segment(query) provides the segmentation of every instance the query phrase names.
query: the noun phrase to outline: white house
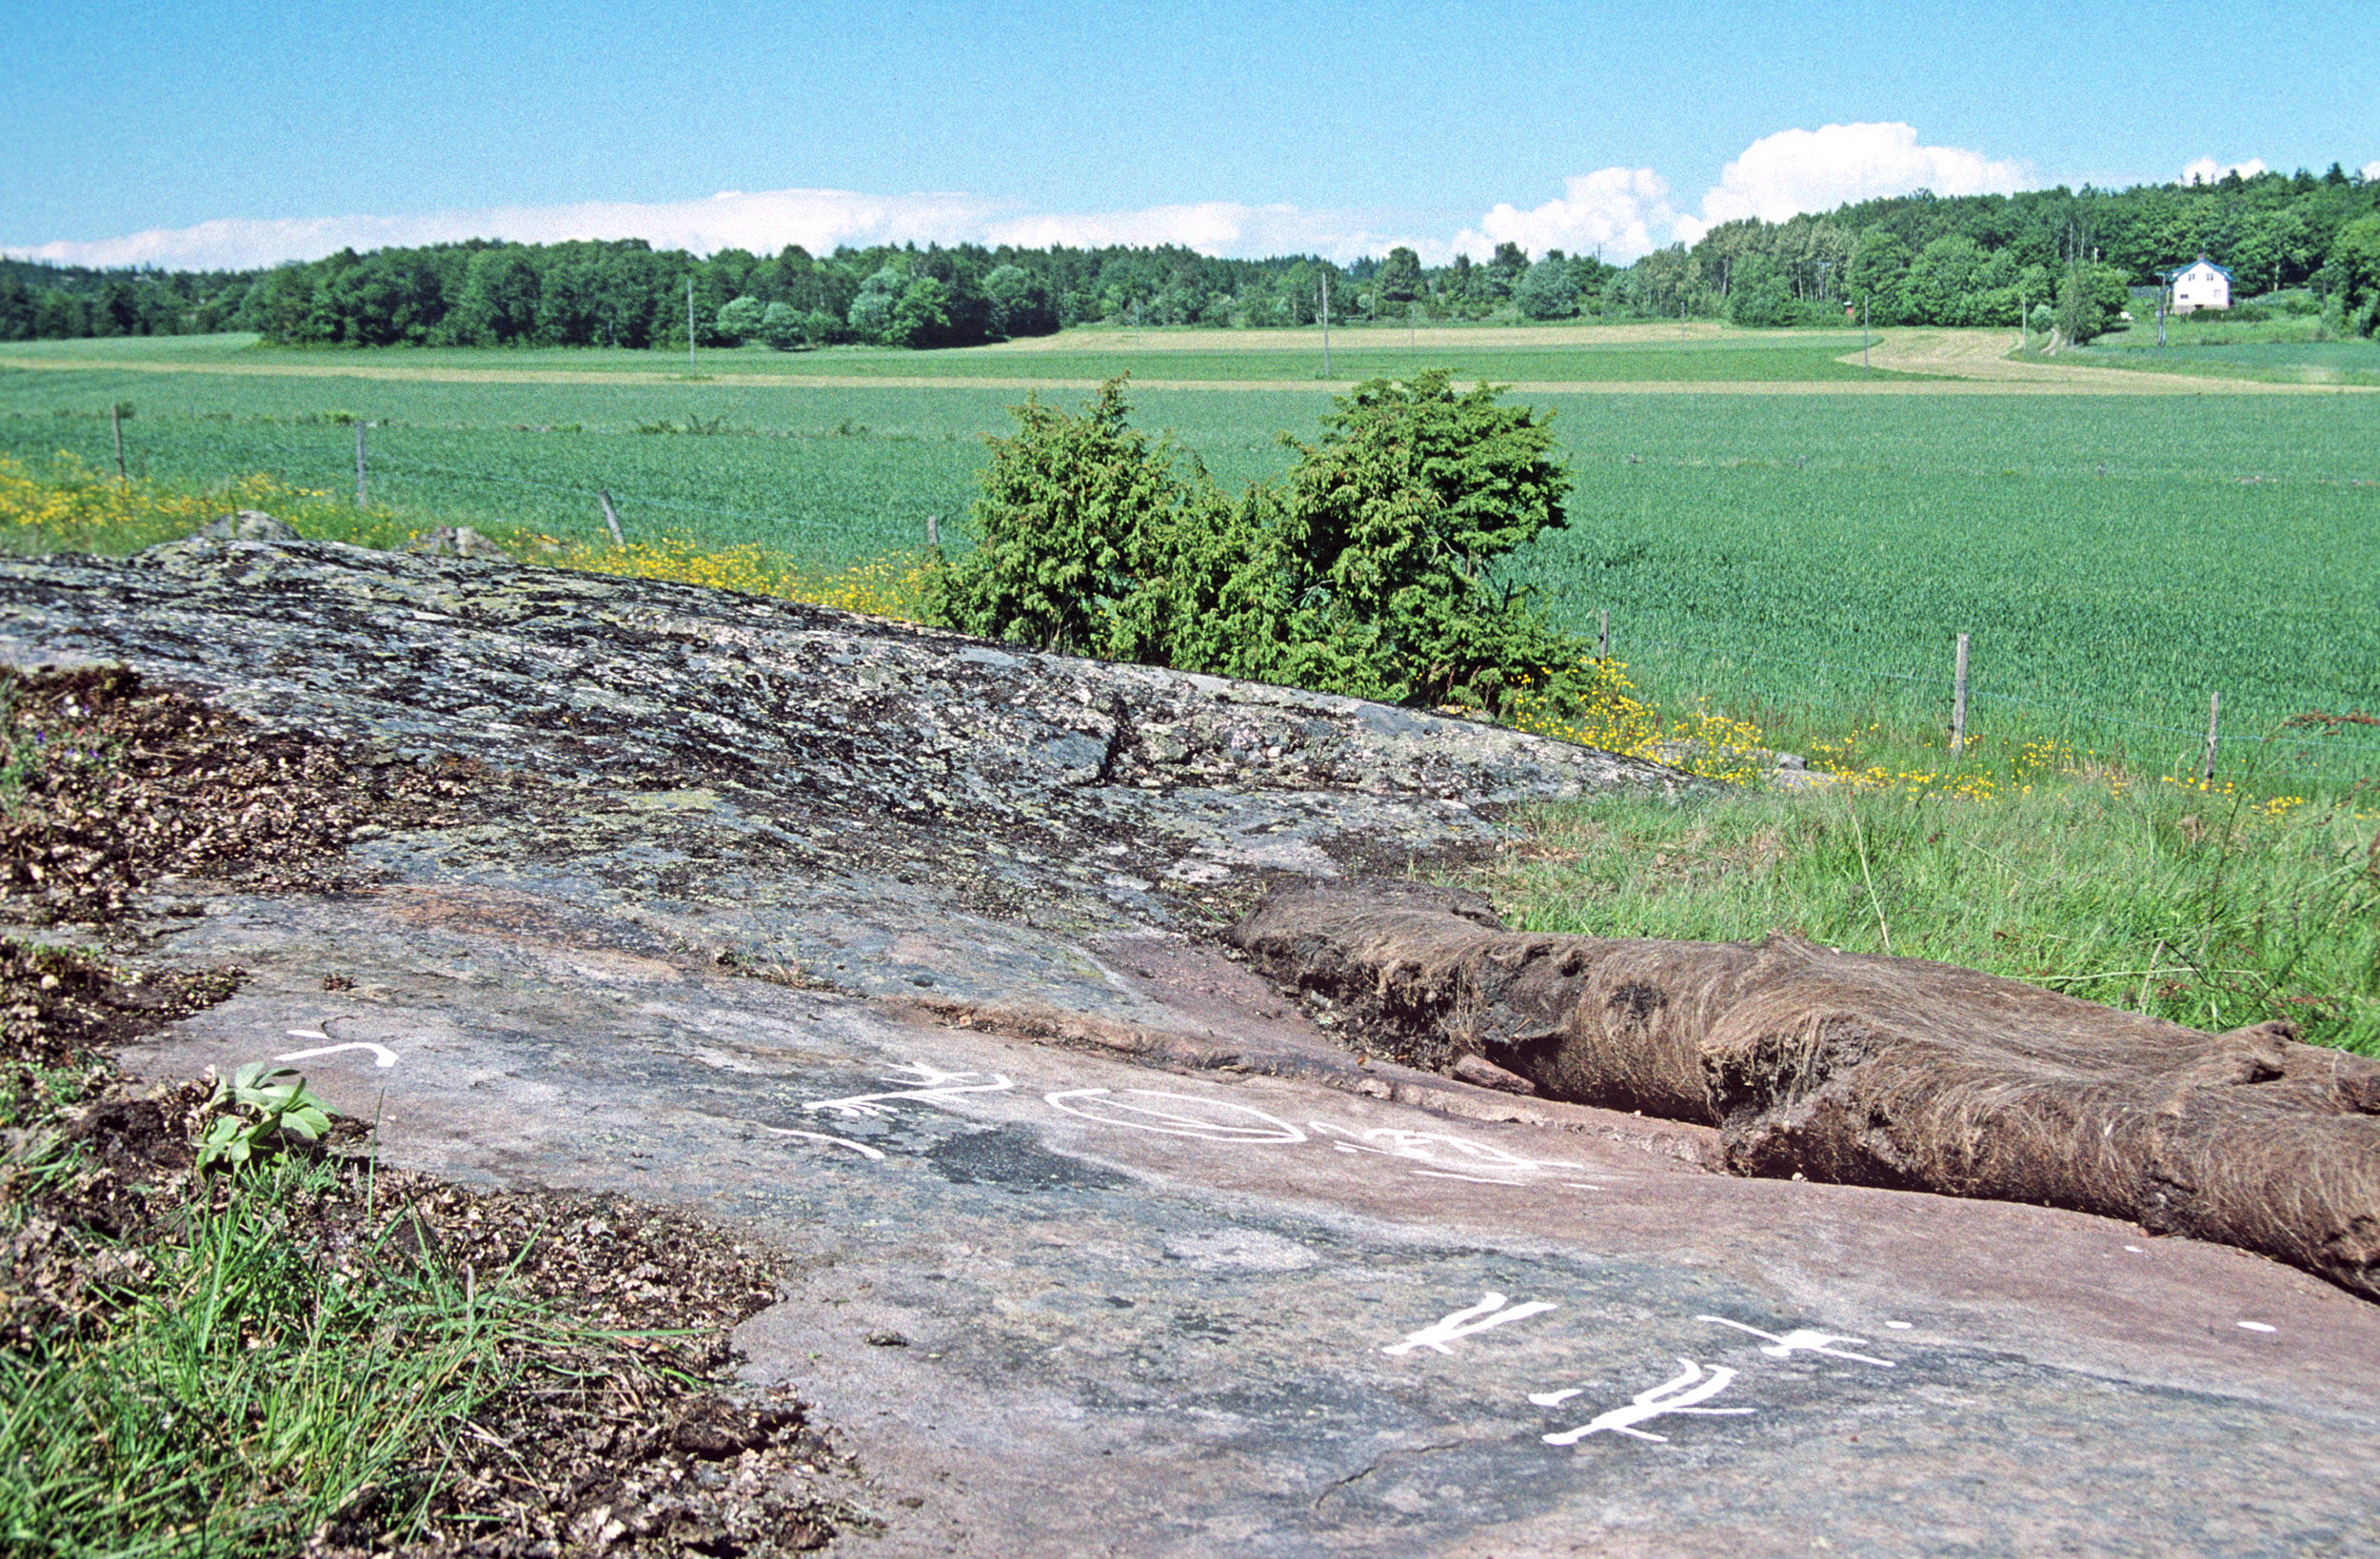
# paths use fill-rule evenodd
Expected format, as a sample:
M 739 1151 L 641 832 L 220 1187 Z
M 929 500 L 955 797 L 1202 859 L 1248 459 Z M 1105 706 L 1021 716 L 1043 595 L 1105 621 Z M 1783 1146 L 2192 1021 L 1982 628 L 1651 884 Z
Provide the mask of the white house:
M 2169 273 L 2167 280 L 2172 289 L 2171 311 L 2175 314 L 2187 314 L 2201 309 L 2228 309 L 2231 305 L 2231 271 L 2209 261 L 2203 253 L 2193 264 Z

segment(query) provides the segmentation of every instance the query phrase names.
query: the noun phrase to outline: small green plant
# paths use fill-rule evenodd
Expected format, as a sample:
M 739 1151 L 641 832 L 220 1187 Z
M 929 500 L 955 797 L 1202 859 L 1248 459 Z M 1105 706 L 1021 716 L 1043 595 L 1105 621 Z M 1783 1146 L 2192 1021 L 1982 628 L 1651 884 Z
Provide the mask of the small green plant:
M 212 1102 L 222 1113 L 208 1125 L 199 1144 L 198 1162 L 202 1169 L 222 1165 L 237 1168 L 260 1152 L 270 1149 L 285 1129 L 308 1141 L 318 1140 L 328 1129 L 331 1114 L 324 1102 L 306 1089 L 303 1077 L 292 1068 L 253 1061 L 240 1066 L 231 1078 L 219 1080 Z

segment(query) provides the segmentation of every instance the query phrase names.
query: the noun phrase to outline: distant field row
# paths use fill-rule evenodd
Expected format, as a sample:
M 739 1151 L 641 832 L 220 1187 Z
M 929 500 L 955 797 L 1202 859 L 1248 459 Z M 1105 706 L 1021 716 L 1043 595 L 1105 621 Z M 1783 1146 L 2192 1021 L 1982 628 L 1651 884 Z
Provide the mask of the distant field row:
M 1709 684 L 1735 698 L 1818 699 L 1843 708 L 1934 707 L 1946 693 L 1951 636 L 1973 634 L 1978 723 L 1985 727 L 2015 701 L 2029 723 L 2080 710 L 2097 730 L 2180 751 L 2218 688 L 2233 737 L 2263 733 L 2289 714 L 2374 705 L 2380 661 L 2380 454 L 2371 402 L 2359 396 L 1838 397 L 1715 393 L 1541 393 L 1578 481 L 1572 525 L 1527 560 L 1527 576 L 1575 628 L 1612 611 L 1617 651 L 1665 685 Z M 608 488 L 631 530 L 717 543 L 759 540 L 828 564 L 918 545 L 929 513 L 954 537 L 983 457 L 981 436 L 1008 428 L 1008 389 L 854 385 L 805 390 L 645 377 L 631 383 L 502 384 L 132 371 L 93 366 L 0 374 L 0 453 L 38 458 L 61 447 L 111 469 L 106 407 L 129 400 L 128 453 L 135 471 L 198 483 L 254 469 L 338 491 L 352 491 L 353 429 L 321 420 L 337 412 L 372 420 L 372 497 L 435 522 L 481 518 L 585 538 L 601 524 L 592 491 Z M 1313 435 L 1324 387 L 1142 391 L 1133 397 L 1140 425 L 1172 428 L 1227 487 L 1277 474 L 1290 463 L 1277 434 Z M 2380 771 L 2347 742 L 2281 754 L 2292 771 Z
M 1455 365 L 1462 378 L 1501 381 L 1822 383 L 1859 379 L 1863 369 L 1836 360 L 1862 347 L 1861 335 L 1654 326 L 1600 330 L 1335 329 L 1329 348 L 1330 380 L 1408 376 L 1421 366 Z M 1319 330 L 1262 332 L 1079 333 L 958 351 L 923 353 L 884 348 L 835 348 L 816 351 L 704 350 L 696 358 L 699 374 L 738 380 L 872 379 L 1102 380 L 1127 371 L 1148 380 L 1292 384 L 1324 380 L 1324 345 Z M 13 344 L 0 348 L 0 361 L 93 366 L 112 361 L 187 371 L 216 367 L 243 373 L 357 376 L 532 374 L 545 378 L 685 379 L 689 369 L 685 354 L 589 348 L 495 350 L 461 348 L 386 349 L 373 352 L 258 348 L 247 336 Z M 1886 380 L 1917 376 L 1878 372 Z

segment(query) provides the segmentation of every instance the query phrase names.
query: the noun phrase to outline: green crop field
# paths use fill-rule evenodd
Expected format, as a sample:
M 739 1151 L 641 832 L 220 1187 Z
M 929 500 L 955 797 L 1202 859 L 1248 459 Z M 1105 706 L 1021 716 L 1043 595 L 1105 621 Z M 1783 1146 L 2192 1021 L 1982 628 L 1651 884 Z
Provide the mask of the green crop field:
M 1922 378 L 1837 361 L 1862 348 L 1860 332 L 1727 331 L 1705 326 L 1618 330 L 1574 326 L 1484 328 L 1376 326 L 1336 328 L 1329 344 L 1331 380 L 1398 377 L 1458 360 L 1464 378 L 1593 383 L 1809 383 Z M 1128 372 L 1142 380 L 1294 385 L 1323 379 L 1323 333 L 1310 330 L 1099 332 L 934 353 L 863 346 L 784 353 L 757 348 L 700 351 L 694 378 L 770 382 L 824 379 L 1047 380 L 1092 383 Z M 526 349 L 409 348 L 363 353 L 266 348 L 242 336 L 16 343 L 0 350 L 10 360 L 96 366 L 112 361 L 265 374 L 506 375 L 668 382 L 689 378 L 684 353 L 578 348 Z
M 1555 424 L 1577 481 L 1570 529 L 1544 542 L 1523 569 L 1565 624 L 1588 633 L 1610 611 L 1616 652 L 1654 688 L 1771 714 L 1801 705 L 1838 724 L 1875 714 L 1930 720 L 1946 712 L 1953 636 L 1972 634 L 1974 728 L 2053 729 L 2162 762 L 2202 743 L 2209 694 L 2221 692 L 2231 760 L 2338 784 L 2380 771 L 2370 729 L 2256 748 L 2287 716 L 2380 706 L 2380 400 L 2348 394 L 2069 394 L 1826 393 L 1775 393 L 1845 350 L 1843 337 L 1789 332 L 1606 339 L 1615 332 L 1438 334 L 1416 356 L 1385 330 L 1334 333 L 1334 376 L 1407 371 L 1427 360 L 1464 377 L 1524 382 Z M 1006 430 L 1019 382 L 1044 382 L 1044 400 L 1080 404 L 1079 383 L 1131 366 L 1137 423 L 1172 430 L 1232 489 L 1287 467 L 1279 432 L 1311 437 L 1330 397 L 1286 331 L 1261 346 L 1192 333 L 966 352 L 704 353 L 702 381 L 666 355 L 602 352 L 256 352 L 234 341 L 78 343 L 0 350 L 0 454 L 38 461 L 60 449 L 111 470 L 109 405 L 131 402 L 126 453 L 134 473 L 202 485 L 253 470 L 333 491 L 352 491 L 354 431 L 336 417 L 368 419 L 372 497 L 421 522 L 526 524 L 578 540 L 600 533 L 595 489 L 611 491 L 632 536 L 760 543 L 829 565 L 917 546 L 929 515 L 963 515 L 986 434 Z M 1710 376 L 1730 364 L 1755 393 L 1727 394 Z M 1602 389 L 1616 380 L 1676 383 L 1678 391 Z
M 2198 339 L 2194 328 L 2175 326 L 2169 329 L 2169 345 L 2157 347 L 2152 332 L 2138 327 L 2073 355 L 2071 360 L 2118 368 L 2188 373 L 2278 383 L 2342 384 L 2380 386 L 2380 342 L 2366 340 L 2319 342 L 2209 341 Z

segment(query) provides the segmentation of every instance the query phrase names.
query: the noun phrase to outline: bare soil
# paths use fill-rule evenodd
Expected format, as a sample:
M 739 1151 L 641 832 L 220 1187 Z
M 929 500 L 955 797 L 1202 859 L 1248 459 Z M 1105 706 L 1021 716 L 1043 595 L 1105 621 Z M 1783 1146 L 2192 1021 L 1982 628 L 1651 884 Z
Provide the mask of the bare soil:
M 229 1194 L 222 1178 L 197 1170 L 192 1145 L 213 1113 L 211 1077 L 134 1096 L 105 1053 L 236 991 L 240 969 L 181 970 L 27 940 L 35 926 L 100 939 L 144 898 L 167 885 L 337 890 L 347 835 L 363 821 L 427 823 L 503 807 L 520 783 L 473 763 L 382 763 L 302 735 L 269 733 L 114 669 L 0 676 L 8 740 L 7 809 L 0 829 L 0 1110 L 9 1157 L 53 1132 L 82 1150 L 69 1177 L 0 1174 L 0 1239 L 6 1239 L 0 1345 L 24 1353 L 108 1325 L 154 1267 L 144 1252 L 172 1236 L 191 1200 Z M 489 1193 L 372 1165 L 362 1125 L 344 1121 L 325 1145 L 326 1187 L 288 1209 L 289 1241 L 362 1280 L 387 1259 L 509 1276 L 579 1342 L 511 1345 L 526 1372 L 446 1447 L 427 1447 L 400 1487 L 367 1490 L 315 1532 L 288 1535 L 311 1555 L 790 1554 L 875 1525 L 859 1473 L 792 1395 L 757 1396 L 732 1387 L 727 1330 L 776 1301 L 783 1256 L 746 1236 L 628 1200 L 538 1191 Z M 427 1529 L 389 1529 L 430 1483 Z

